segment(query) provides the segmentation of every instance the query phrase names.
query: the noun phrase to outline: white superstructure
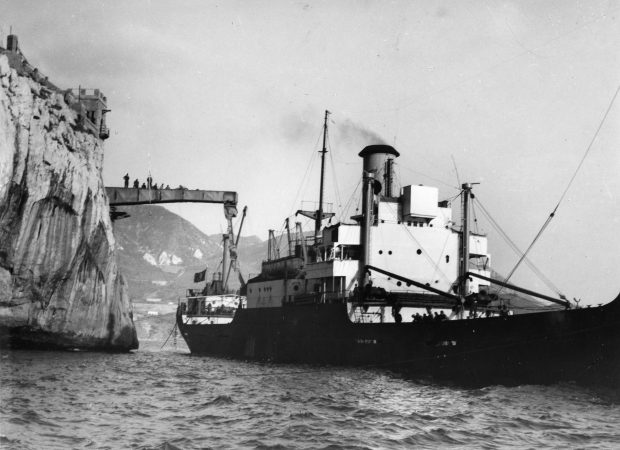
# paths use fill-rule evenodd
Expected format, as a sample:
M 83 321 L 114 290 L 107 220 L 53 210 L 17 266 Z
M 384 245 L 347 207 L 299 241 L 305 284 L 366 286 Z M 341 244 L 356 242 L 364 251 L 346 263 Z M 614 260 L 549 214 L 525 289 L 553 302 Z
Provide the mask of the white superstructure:
M 369 234 L 364 233 L 363 215 L 351 217 L 351 223 L 341 223 L 323 228 L 319 239 L 302 252 L 298 244 L 294 256 L 264 261 L 262 274 L 248 282 L 247 308 L 280 307 L 286 302 L 321 301 L 327 302 L 342 299 L 357 300 L 359 292 L 370 283 L 377 293 L 383 290 L 403 302 L 435 295 L 425 287 L 440 291 L 465 296 L 478 292 L 489 285 L 475 278 L 463 284 L 465 291 L 459 291 L 459 268 L 462 249 L 461 230 L 453 222 L 451 204 L 439 201 L 437 187 L 410 185 L 403 187 L 397 196 L 383 196 L 386 191 L 391 194 L 391 186 L 383 188 L 376 180 L 383 178 L 385 183 L 391 183 L 391 159 L 399 154 L 390 146 L 369 146 L 360 154 L 364 159 L 364 174 L 369 181 L 368 214 Z M 486 236 L 473 234 L 469 238 L 469 271 L 490 277 L 489 260 Z M 374 272 L 365 278 L 360 269 L 369 265 L 397 275 L 400 279 Z M 420 283 L 423 287 L 403 280 L 402 278 Z M 363 242 L 366 235 L 369 242 Z

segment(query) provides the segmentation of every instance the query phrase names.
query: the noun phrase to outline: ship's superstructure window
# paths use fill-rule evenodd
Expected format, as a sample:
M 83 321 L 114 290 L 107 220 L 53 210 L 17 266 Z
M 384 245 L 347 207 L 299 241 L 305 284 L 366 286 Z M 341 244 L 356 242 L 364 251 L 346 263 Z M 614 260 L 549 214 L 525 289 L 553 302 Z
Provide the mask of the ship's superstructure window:
M 337 260 L 341 261 L 348 260 L 354 260 L 358 259 L 359 255 L 360 249 L 359 245 L 344 245 L 335 243 L 337 244 L 321 247 L 317 255 L 317 261 L 326 261 Z

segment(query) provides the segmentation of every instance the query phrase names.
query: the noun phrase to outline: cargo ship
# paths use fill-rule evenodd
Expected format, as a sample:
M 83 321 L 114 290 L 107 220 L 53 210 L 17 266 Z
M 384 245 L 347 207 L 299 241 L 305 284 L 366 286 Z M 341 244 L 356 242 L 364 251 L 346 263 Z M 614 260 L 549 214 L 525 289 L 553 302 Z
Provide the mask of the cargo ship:
M 430 378 L 468 385 L 547 383 L 571 381 L 610 386 L 620 386 L 620 297 L 601 306 L 581 307 L 576 303 L 524 289 L 492 276 L 486 236 L 471 230 L 470 208 L 475 183 L 463 183 L 460 191 L 461 223 L 453 222 L 451 202 L 439 200 L 437 187 L 408 185 L 395 192 L 393 166 L 399 152 L 390 145 L 368 145 L 358 154 L 362 159 L 362 188 L 361 213 L 337 224 L 323 224 L 334 215 L 323 210 L 323 182 L 328 116 L 326 111 L 324 125 L 319 208 L 297 212 L 314 220 L 314 235 L 304 235 L 298 222 L 293 237 L 287 223 L 288 253 L 282 256 L 271 231 L 268 255 L 259 274 L 246 282 L 246 302 L 239 301 L 236 309 L 227 308 L 227 319 L 205 320 L 204 298 L 182 299 L 177 310 L 177 325 L 192 354 L 274 362 L 325 365 L 344 365 L 391 370 L 413 377 Z M 502 290 L 508 289 L 551 302 L 555 307 L 513 315 L 502 299 Z

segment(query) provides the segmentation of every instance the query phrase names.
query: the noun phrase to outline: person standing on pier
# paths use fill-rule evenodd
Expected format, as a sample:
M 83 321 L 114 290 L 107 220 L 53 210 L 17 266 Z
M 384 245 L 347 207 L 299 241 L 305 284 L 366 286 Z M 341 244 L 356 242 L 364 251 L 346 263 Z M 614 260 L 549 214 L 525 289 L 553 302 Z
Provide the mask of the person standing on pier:
M 124 180 L 124 188 L 128 188 L 129 184 L 130 177 L 129 176 L 127 172 L 123 178 Z

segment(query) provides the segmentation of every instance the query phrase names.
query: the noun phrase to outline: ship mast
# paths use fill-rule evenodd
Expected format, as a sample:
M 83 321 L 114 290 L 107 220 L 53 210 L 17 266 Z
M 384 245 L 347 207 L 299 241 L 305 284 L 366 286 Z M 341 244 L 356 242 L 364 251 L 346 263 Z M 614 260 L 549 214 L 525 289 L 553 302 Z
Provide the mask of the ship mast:
M 469 278 L 468 274 L 469 268 L 469 237 L 470 233 L 469 226 L 469 208 L 470 198 L 473 198 L 472 189 L 474 184 L 479 184 L 477 183 L 464 183 L 462 186 L 462 227 L 461 250 L 460 248 L 461 257 L 459 271 L 459 284 L 458 293 L 463 303 L 469 290 Z
M 322 151 L 320 151 L 321 155 L 321 168 L 320 187 L 319 204 L 318 209 L 316 214 L 315 225 L 315 243 L 317 243 L 319 239 L 321 231 L 321 225 L 323 217 L 323 208 L 324 186 L 324 178 L 325 156 L 327 152 L 326 147 L 328 127 L 328 117 L 330 113 L 327 109 L 325 112 L 324 124 L 323 141 Z

